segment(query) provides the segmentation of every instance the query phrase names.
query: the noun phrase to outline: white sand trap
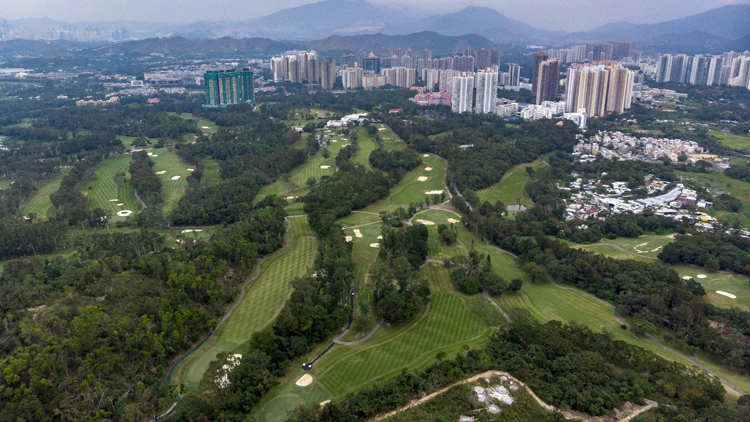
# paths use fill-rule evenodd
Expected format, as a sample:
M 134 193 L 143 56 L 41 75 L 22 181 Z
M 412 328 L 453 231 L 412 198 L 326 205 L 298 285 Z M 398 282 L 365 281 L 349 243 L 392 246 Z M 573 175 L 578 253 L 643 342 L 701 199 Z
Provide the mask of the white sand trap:
M 353 237 L 351 236 L 345 236 L 346 243 L 347 242 L 351 242 L 353 239 Z
M 204 230 L 200 229 L 197 229 L 193 231 L 197 232 L 201 232 Z
M 155 172 L 155 174 L 160 175 L 165 174 L 166 172 L 166 170 L 162 170 L 162 171 Z
M 331 140 L 332 143 L 336 143 L 339 141 L 335 140 Z
M 169 179 L 173 180 L 178 180 L 182 177 L 180 176 L 174 176 Z
M 117 216 L 125 217 L 130 216 L 133 212 L 134 211 L 128 210 L 121 210 L 116 213 Z
M 425 171 L 432 171 L 432 168 L 431 167 L 427 167 L 426 166 Z
M 421 176 L 417 178 L 417 181 L 422 182 L 424 182 L 428 180 L 429 178 L 425 176 Z
M 359 229 L 354 229 L 354 233 L 357 238 L 362 238 L 363 236 L 360 231 Z
M 380 234 L 377 238 L 377 239 L 382 240 L 383 238 L 382 234 L 381 236 Z
M 202 126 L 203 129 L 208 129 L 210 128 L 206 126 Z
M 423 154 L 423 157 L 429 157 L 429 154 Z
M 732 299 L 736 299 L 736 295 L 723 291 L 717 290 L 716 292 L 717 294 L 725 296 Z
M 430 195 L 438 194 L 437 195 L 444 193 L 443 192 L 445 191 L 441 190 L 434 190 L 430 191 L 425 191 L 425 194 Z
M 288 200 L 293 200 L 298 197 L 295 196 L 289 196 L 285 198 Z
M 324 406 L 331 402 L 331 400 L 326 400 L 322 402 L 319 404 L 322 406 Z
M 707 277 L 707 275 L 703 274 L 699 274 L 698 273 L 697 278 L 702 279 L 708 278 Z
M 123 206 L 125 204 L 123 203 L 119 203 L 115 205 L 119 206 Z
M 310 385 L 313 381 L 313 377 L 309 374 L 305 374 L 296 381 L 296 385 L 302 387 Z
M 380 246 L 380 244 L 378 243 L 371 243 L 369 246 L 373 248 L 379 248 Z
M 115 202 L 119 201 L 119 199 L 110 199 L 109 202 Z
M 194 172 L 195 170 L 191 168 L 185 169 L 189 172 Z
M 694 277 L 688 276 L 683 276 L 682 279 L 685 280 L 689 280 L 693 278 Z
M 377 129 L 379 131 L 384 131 L 387 129 L 382 127 Z
M 425 225 L 435 225 L 435 223 L 431 221 L 427 220 L 417 219 L 417 222 L 421 223 Z
M 182 230 L 181 233 L 190 233 L 194 231 L 195 230 L 189 229 L 185 229 L 187 230 Z
M 328 169 L 332 166 L 326 165 L 321 165 L 320 168 L 323 169 Z
M 661 246 L 660 246 L 656 248 L 652 250 L 651 251 L 651 252 L 655 252 L 662 248 Z
M 158 157 L 158 155 L 156 154 L 152 154 L 151 157 Z
M 451 218 L 448 218 L 447 222 L 448 221 L 450 223 L 455 223 L 453 224 L 460 223 L 460 220 L 455 219 Z
M 152 152 L 148 152 L 147 154 L 149 157 L 153 156 L 153 153 Z

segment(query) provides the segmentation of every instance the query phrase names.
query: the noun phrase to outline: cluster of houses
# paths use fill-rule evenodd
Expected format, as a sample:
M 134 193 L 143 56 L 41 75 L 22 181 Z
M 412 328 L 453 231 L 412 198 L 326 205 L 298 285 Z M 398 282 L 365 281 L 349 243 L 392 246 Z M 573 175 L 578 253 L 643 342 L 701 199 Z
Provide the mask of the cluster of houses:
M 584 220 L 590 217 L 605 218 L 601 213 L 605 211 L 609 213 L 625 213 L 638 214 L 642 213 L 647 209 L 652 209 L 654 214 L 679 219 L 686 218 L 694 221 L 697 229 L 711 229 L 715 219 L 703 211 L 689 211 L 683 208 L 687 205 L 692 205 L 699 209 L 707 210 L 712 207 L 713 203 L 697 199 L 697 192 L 686 188 L 681 184 L 677 184 L 668 192 L 644 198 L 632 198 L 627 182 L 613 182 L 609 184 L 603 184 L 597 179 L 591 179 L 585 182 L 581 178 L 577 178 L 566 187 L 558 185 L 558 189 L 572 191 L 571 198 L 566 200 L 565 219 L 570 220 L 579 219 Z M 651 194 L 662 192 L 670 185 L 650 175 L 646 180 L 646 189 Z M 602 193 L 600 187 L 606 190 Z
M 574 146 L 574 155 L 579 156 L 579 160 L 583 162 L 594 161 L 598 155 L 610 159 L 616 158 L 620 160 L 640 160 L 655 161 L 665 157 L 677 162 L 682 155 L 687 156 L 687 161 L 693 163 L 698 161 L 721 162 L 721 158 L 715 155 L 709 154 L 696 142 L 676 139 L 645 137 L 640 138 L 623 134 L 622 132 L 604 132 L 600 132 L 587 140 L 579 139 L 579 143 Z

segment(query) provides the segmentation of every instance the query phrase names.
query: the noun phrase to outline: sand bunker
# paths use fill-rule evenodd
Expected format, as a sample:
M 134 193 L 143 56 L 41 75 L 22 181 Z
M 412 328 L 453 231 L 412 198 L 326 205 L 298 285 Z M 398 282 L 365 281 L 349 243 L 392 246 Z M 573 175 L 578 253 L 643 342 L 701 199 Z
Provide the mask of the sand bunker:
M 133 212 L 134 211 L 128 210 L 121 210 L 116 213 L 117 216 L 125 217 L 130 216 Z
M 202 126 L 203 129 L 208 129 L 210 128 L 206 126 Z
M 708 278 L 707 277 L 707 275 L 703 274 L 699 274 L 698 273 L 697 278 L 702 279 Z
M 427 167 L 426 166 L 425 171 L 432 171 L 432 168 L 431 167 Z
M 322 402 L 319 404 L 322 406 L 324 406 L 331 402 L 331 400 L 326 400 Z
M 460 220 L 455 219 L 451 218 L 448 218 L 447 222 L 448 221 L 450 223 L 460 223 Z
M 201 232 L 204 230 L 200 229 L 197 229 L 193 231 L 197 232 Z
M 690 276 L 683 276 L 682 279 L 685 280 L 689 280 L 693 278 Z
M 335 140 L 331 140 L 332 143 L 336 143 L 339 141 Z
M 119 206 L 123 206 L 125 204 L 123 203 L 119 203 L 115 205 Z
M 354 233 L 357 238 L 362 238 L 363 236 L 360 231 L 359 229 L 354 229 Z
M 182 177 L 180 176 L 174 176 L 169 179 L 173 180 L 178 180 Z
M 158 157 L 158 155 L 156 154 L 151 154 L 150 157 Z
M 387 129 L 383 127 L 376 129 L 379 131 L 384 131 Z
M 425 176 L 421 176 L 417 178 L 417 181 L 422 182 L 424 182 L 428 180 L 429 178 Z
M 423 157 L 429 157 L 429 154 L 423 154 Z
M 289 196 L 285 198 L 288 200 L 293 200 L 298 197 L 295 196 Z
M 380 246 L 380 244 L 378 243 L 372 243 L 371 242 L 370 247 L 375 248 L 379 248 Z
M 435 225 L 435 223 L 431 221 L 427 220 L 417 219 L 417 222 L 421 223 L 425 225 Z
M 321 165 L 320 168 L 323 169 L 328 169 L 331 167 L 328 165 Z
M 377 239 L 382 240 L 383 238 L 382 234 L 381 236 L 380 234 L 377 238 Z
M 353 237 L 351 236 L 345 236 L 346 243 L 347 242 L 351 242 L 353 239 Z
M 310 385 L 313 381 L 313 377 L 309 374 L 305 374 L 296 381 L 296 385 L 302 387 Z
M 181 233 L 190 233 L 194 231 L 195 230 L 189 229 L 185 229 L 187 230 L 182 230 Z
M 434 190 L 430 191 L 425 191 L 425 194 L 429 195 L 433 195 L 437 194 L 438 195 L 443 193 L 445 191 L 441 190 Z
M 190 168 L 186 169 L 188 172 L 194 172 L 194 169 Z
M 723 291 L 717 290 L 716 292 L 717 294 L 725 296 L 732 299 L 736 299 L 736 295 Z
M 119 201 L 119 199 L 110 199 L 109 202 L 115 202 Z
M 164 170 L 156 172 L 155 173 L 155 174 L 160 175 L 164 174 L 167 172 Z

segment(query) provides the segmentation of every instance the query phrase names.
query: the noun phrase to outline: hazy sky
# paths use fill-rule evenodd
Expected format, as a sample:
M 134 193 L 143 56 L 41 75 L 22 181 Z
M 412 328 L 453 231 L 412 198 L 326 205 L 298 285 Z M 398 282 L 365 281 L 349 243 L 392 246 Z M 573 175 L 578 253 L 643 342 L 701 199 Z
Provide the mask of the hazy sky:
M 424 12 L 425 16 L 452 12 L 470 5 L 491 7 L 514 19 L 518 19 L 538 27 L 565 30 L 580 30 L 591 29 L 604 23 L 619 21 L 630 21 L 636 23 L 650 23 L 683 17 L 732 3 L 750 4 L 749 0 L 515 0 L 367 0 L 373 3 L 399 8 L 413 8 Z M 203 20 L 243 20 L 266 15 L 282 9 L 315 2 L 316 0 L 151 0 L 0 0 L 0 18 L 13 19 L 32 17 L 43 17 L 74 22 L 97 20 L 129 20 L 182 23 Z

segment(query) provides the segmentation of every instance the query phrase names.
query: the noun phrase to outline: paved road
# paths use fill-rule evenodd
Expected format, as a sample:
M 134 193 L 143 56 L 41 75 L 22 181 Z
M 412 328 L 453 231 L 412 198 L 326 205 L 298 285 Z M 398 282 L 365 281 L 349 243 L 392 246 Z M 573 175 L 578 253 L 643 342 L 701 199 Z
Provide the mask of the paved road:
M 658 345 L 667 351 L 683 358 L 689 361 L 705 371 L 710 375 L 719 378 L 722 383 L 727 387 L 740 394 L 741 396 L 745 394 L 698 362 L 691 358 L 662 344 L 660 340 L 649 334 L 645 335 L 652 340 Z M 630 328 L 631 326 L 619 313 L 614 305 L 589 293 L 572 287 L 562 286 L 555 282 L 550 275 L 548 278 L 551 284 L 561 289 L 575 291 L 585 295 L 607 306 L 612 310 L 615 317 L 623 324 Z M 518 258 L 516 255 L 493 245 L 490 246 L 514 257 Z
M 494 305 L 502 314 L 506 319 L 508 323 L 512 323 L 511 319 L 499 305 L 491 298 L 489 296 L 486 291 L 485 293 L 484 291 L 484 297 Z
M 361 343 L 371 338 L 378 330 L 384 323 L 384 320 L 381 320 L 367 336 L 359 340 L 351 342 L 346 342 L 340 341 L 340 337 L 341 338 L 348 333 L 349 329 L 348 329 L 343 333 L 335 338 L 334 339 L 334 343 L 345 345 L 353 345 Z

